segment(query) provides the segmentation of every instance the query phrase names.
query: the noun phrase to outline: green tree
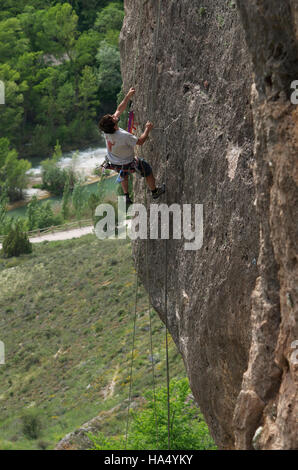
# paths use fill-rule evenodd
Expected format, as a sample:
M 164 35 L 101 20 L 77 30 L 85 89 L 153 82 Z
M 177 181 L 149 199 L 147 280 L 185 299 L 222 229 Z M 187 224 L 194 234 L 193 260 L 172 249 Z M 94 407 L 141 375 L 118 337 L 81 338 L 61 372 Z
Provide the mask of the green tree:
M 88 31 L 84 31 L 79 37 L 76 42 L 74 50 L 75 56 L 75 66 L 77 71 L 81 71 L 85 66 L 96 66 L 96 61 L 95 57 L 98 49 L 98 45 L 101 39 L 100 34 L 92 29 Z
M 97 17 L 93 28 L 102 34 L 102 38 L 112 45 L 117 46 L 118 44 L 119 32 L 122 26 L 124 15 L 123 6 L 118 2 L 110 2 L 107 6 L 97 13 Z
M 44 229 L 42 228 L 47 228 L 53 226 L 62 224 L 63 220 L 63 219 L 61 214 L 55 215 L 52 209 L 51 202 L 47 201 L 41 204 L 40 203 L 37 222 L 37 228 Z
M 53 67 L 48 67 L 40 71 L 40 81 L 38 85 L 36 85 L 35 90 L 39 96 L 39 100 L 36 104 L 36 115 L 38 122 L 48 126 L 51 136 L 55 136 L 55 128 L 60 124 L 65 122 L 64 113 L 61 114 L 63 106 L 67 109 L 70 104 L 66 101 L 62 102 L 58 97 L 59 92 L 67 80 L 67 72 Z M 65 98 L 65 93 L 62 97 Z M 71 95 L 70 99 L 72 99 Z
M 22 156 L 49 155 L 58 138 L 64 151 L 91 142 L 99 142 L 100 138 L 95 117 L 100 112 L 116 104 L 116 96 L 121 86 L 120 59 L 118 45 L 118 39 L 123 17 L 123 1 L 93 0 L 46 1 L 42 0 L 3 0 L 1 4 L 0 21 L 0 78 L 6 85 L 6 105 L 1 107 L 0 120 L 0 137 L 8 138 Z
M 48 154 L 51 148 L 57 140 L 57 139 L 65 144 L 67 142 L 77 141 L 78 138 L 71 128 L 70 122 L 75 116 L 77 119 L 76 107 L 78 107 L 74 85 L 71 81 L 68 81 L 68 72 L 59 68 L 49 67 L 40 71 L 41 82 L 35 86 L 34 90 L 39 97 L 35 107 L 35 118 L 40 124 L 35 127 L 32 146 L 37 147 L 42 144 L 42 149 Z
M 58 163 L 62 155 L 62 149 L 58 140 L 54 149 L 54 152 L 51 159 L 47 159 L 42 161 L 41 165 L 42 171 L 42 182 L 43 188 L 57 195 L 62 195 L 64 190 L 67 178 L 72 189 L 77 178 L 76 177 L 73 168 L 65 169 L 67 168 L 61 168 Z
M 0 79 L 5 85 L 5 105 L 1 105 L 0 120 L 0 137 L 7 137 L 14 143 L 19 140 L 19 130 L 23 120 L 24 110 L 23 106 L 24 98 L 23 94 L 27 89 L 27 83 L 21 80 L 19 72 L 11 68 L 9 64 L 0 65 Z
M 91 216 L 93 219 L 94 221 L 95 214 L 95 210 L 97 206 L 98 206 L 100 202 L 98 196 L 95 194 L 93 193 L 89 195 L 87 203 L 90 210 Z
M 98 89 L 98 84 L 97 79 L 91 67 L 87 66 L 83 69 L 82 77 L 80 81 L 79 88 L 79 96 L 81 100 L 80 106 L 82 110 L 82 117 L 83 122 L 87 121 L 96 116 L 96 111 L 95 107 L 98 103 L 97 95 Z
M 101 177 L 100 180 L 97 185 L 97 189 L 96 193 L 91 193 L 88 199 L 87 203 L 89 207 L 91 212 L 91 216 L 95 225 L 98 219 L 95 215 L 95 211 L 96 207 L 104 201 L 105 192 L 103 182 L 105 177 L 100 168 L 100 173 Z
M 202 415 L 190 398 L 190 390 L 187 379 L 173 380 L 170 383 L 170 424 L 171 450 L 207 450 L 216 449 L 206 424 Z M 167 387 L 157 389 L 155 399 L 152 391 L 148 391 L 146 395 L 147 401 L 145 407 L 140 411 L 131 411 L 131 423 L 128 437 L 127 450 L 168 450 L 168 406 Z M 123 436 L 109 438 L 100 433 L 98 436 L 92 438 L 96 450 L 102 450 L 125 449 L 125 441 Z
M 42 229 L 61 224 L 63 221 L 61 214 L 55 215 L 52 209 L 50 201 L 47 201 L 43 203 L 39 202 L 36 196 L 33 196 L 31 200 L 28 204 L 26 212 L 27 219 L 27 223 L 29 230 Z
M 41 49 L 48 53 L 52 54 L 59 57 L 65 53 L 69 61 L 73 61 L 73 50 L 76 42 L 78 17 L 72 8 L 70 4 L 66 3 L 62 4 L 58 3 L 57 5 L 53 6 L 48 9 L 39 11 L 39 21 L 42 26 L 41 31 L 38 32 L 37 35 Z
M 75 184 L 74 189 L 72 195 L 72 203 L 74 207 L 77 219 L 80 220 L 84 209 L 86 204 L 84 188 L 82 183 L 83 182 L 79 181 Z
M 11 224 L 11 220 L 12 220 L 7 214 L 7 205 L 9 201 L 5 187 L 0 194 L 0 235 L 6 235 L 8 232 Z
M 181 380 L 172 380 L 170 384 L 170 427 L 171 449 L 176 450 L 189 449 L 206 450 L 214 448 L 214 444 L 202 415 L 189 398 L 191 392 L 186 378 Z M 157 391 L 156 396 L 157 442 L 156 437 L 155 411 L 153 394 L 150 390 L 147 395 L 148 402 L 145 409 L 142 413 L 132 412 L 133 419 L 130 437 L 130 448 L 141 449 L 153 449 L 157 448 L 165 451 L 168 447 L 168 421 L 167 398 L 167 390 L 165 386 Z
M 36 196 L 37 195 L 34 195 L 28 204 L 26 210 L 26 214 L 28 221 L 28 229 L 31 230 L 38 228 L 38 200 Z
M 11 202 L 22 197 L 22 192 L 27 186 L 28 177 L 26 173 L 31 167 L 31 163 L 28 161 L 23 159 L 19 159 L 16 150 L 10 148 L 10 143 L 8 139 L 4 138 L 0 138 L 0 194 L 4 187 Z
M 31 135 L 29 151 L 31 156 L 37 156 L 41 154 L 45 156 L 49 154 L 54 142 L 54 138 L 51 134 L 49 128 L 45 125 L 40 124 L 36 124 L 32 130 L 32 135 Z
M 4 224 L 5 219 L 7 215 L 7 208 L 8 198 L 6 194 L 6 192 L 2 191 L 4 192 L 0 193 L 0 226 L 1 228 Z
M 40 98 L 36 92 L 35 87 L 38 82 L 38 74 L 42 67 L 42 52 L 25 52 L 24 54 L 19 56 L 15 66 L 16 71 L 21 78 L 22 88 L 21 88 L 23 99 L 19 102 L 22 104 L 23 112 L 23 133 L 22 138 L 28 140 L 29 144 L 31 140 L 26 133 L 27 129 L 26 128 L 27 123 L 33 120 L 35 116 L 35 109 Z
M 79 29 L 82 30 L 90 29 L 94 24 L 96 17 L 97 12 L 106 6 L 111 0 L 70 0 L 69 2 L 73 7 L 79 16 Z M 123 4 L 123 0 L 119 3 Z
M 15 257 L 32 252 L 32 245 L 29 240 L 27 233 L 24 230 L 24 226 L 22 221 L 18 219 L 14 222 L 12 224 L 8 233 L 5 237 L 3 241 L 3 253 L 5 257 Z
M 70 210 L 69 205 L 70 200 L 71 196 L 70 183 L 70 178 L 69 173 L 68 173 L 65 184 L 63 193 L 62 204 L 62 214 L 65 221 L 68 218 Z
M 47 190 L 56 195 L 60 195 L 64 193 L 63 192 L 67 175 L 66 171 L 57 166 L 57 163 L 51 159 L 47 159 L 41 162 L 42 170 L 42 179 L 43 189 Z
M 62 156 L 62 151 L 61 146 L 60 144 L 58 139 L 54 148 L 54 152 L 52 158 L 55 163 L 56 163 L 60 160 Z
M 30 51 L 40 51 L 41 48 L 38 45 L 36 39 L 37 39 L 36 35 L 37 31 L 41 29 L 41 25 L 38 23 L 37 12 L 34 6 L 27 4 L 18 16 L 19 22 L 20 20 L 21 27 L 25 35 L 28 39 Z
M 100 97 L 104 95 L 105 100 L 109 100 L 116 101 L 117 94 L 118 94 L 121 88 L 122 81 L 120 67 L 120 54 L 116 47 L 109 44 L 105 41 L 102 41 L 100 47 L 96 56 L 99 66 L 98 73 L 98 81 L 100 89 Z
M 15 62 L 17 57 L 22 54 L 28 50 L 29 42 L 24 33 L 22 29 L 21 24 L 18 18 L 10 18 L 0 22 L 0 62 L 4 63 L 11 62 Z

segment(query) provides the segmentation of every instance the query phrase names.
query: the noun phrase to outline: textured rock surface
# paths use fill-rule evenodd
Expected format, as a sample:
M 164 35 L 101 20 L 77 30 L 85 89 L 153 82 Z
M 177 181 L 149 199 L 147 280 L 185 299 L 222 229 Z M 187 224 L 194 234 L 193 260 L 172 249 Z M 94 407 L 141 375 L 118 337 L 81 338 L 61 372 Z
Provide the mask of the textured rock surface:
M 175 203 L 200 203 L 204 205 L 204 246 L 198 251 L 184 251 L 184 240 L 168 240 L 153 240 L 134 242 L 134 251 L 141 278 L 149 291 L 153 305 L 165 322 L 166 310 L 170 332 L 183 356 L 193 393 L 204 414 L 214 438 L 221 448 L 253 448 L 266 448 L 297 448 L 297 366 L 293 361 L 293 341 L 298 339 L 295 315 L 297 291 L 297 262 L 294 243 L 297 238 L 297 130 L 298 108 L 289 102 L 291 80 L 298 79 L 297 54 L 298 10 L 296 1 L 262 0 L 238 1 L 240 16 L 233 2 L 162 1 L 159 16 L 157 1 L 125 0 L 126 16 L 121 35 L 122 69 L 125 89 L 134 84 L 137 89 L 135 104 L 139 132 L 148 118 L 166 131 L 154 130 L 142 153 L 151 162 L 158 180 L 167 182 L 167 195 L 162 202 Z M 144 202 L 144 181 L 138 180 L 134 186 L 138 202 Z M 168 301 L 165 305 L 165 268 L 167 252 Z M 253 129 L 255 134 L 254 156 L 253 151 Z M 146 253 L 150 259 L 147 270 Z
M 258 274 L 257 268 L 259 227 L 254 202 L 255 196 L 251 165 L 253 161 L 253 133 L 250 103 L 251 73 L 249 58 L 238 14 L 232 3 L 209 0 L 203 10 L 203 3 L 186 0 L 182 2 L 172 1 L 161 2 L 160 22 L 158 22 L 158 2 L 129 0 L 125 4 L 126 16 L 121 36 L 122 69 L 125 89 L 134 84 L 137 90 L 135 104 L 139 133 L 148 118 L 159 128 L 168 128 L 165 132 L 155 130 L 143 149 L 143 155 L 152 165 L 159 182 L 167 180 L 167 203 L 204 204 L 204 236 L 203 247 L 196 251 L 184 251 L 184 240 L 168 240 L 168 322 L 170 331 L 183 356 L 193 392 L 203 412 L 217 443 L 223 448 L 233 448 L 235 439 L 232 418 L 243 375 L 247 367 L 251 335 L 250 315 L 252 294 Z M 145 240 L 134 244 L 134 250 L 141 277 L 150 292 L 153 305 L 165 321 L 164 287 L 165 283 L 165 240 L 150 240 L 147 247 Z M 137 180 L 135 188 L 137 202 L 144 202 L 144 186 L 142 180 Z M 146 249 L 150 258 L 149 273 L 146 268 Z
M 290 102 L 291 84 L 298 76 L 298 1 L 255 1 L 247 2 L 239 0 L 239 8 L 252 58 L 255 75 L 255 85 L 252 91 L 255 131 L 255 162 L 254 173 L 256 188 L 256 205 L 260 221 L 260 253 L 258 263 L 261 270 L 252 297 L 252 341 L 247 372 L 244 376 L 242 390 L 237 402 L 235 417 L 236 443 L 239 448 L 249 448 L 258 422 L 263 425 L 258 440 L 258 449 L 298 449 L 298 435 L 297 418 L 298 414 L 297 377 L 298 365 L 294 363 L 295 352 L 291 346 L 298 339 L 297 318 L 297 255 L 295 244 L 298 238 L 297 227 L 298 195 L 297 191 L 298 175 L 298 107 Z

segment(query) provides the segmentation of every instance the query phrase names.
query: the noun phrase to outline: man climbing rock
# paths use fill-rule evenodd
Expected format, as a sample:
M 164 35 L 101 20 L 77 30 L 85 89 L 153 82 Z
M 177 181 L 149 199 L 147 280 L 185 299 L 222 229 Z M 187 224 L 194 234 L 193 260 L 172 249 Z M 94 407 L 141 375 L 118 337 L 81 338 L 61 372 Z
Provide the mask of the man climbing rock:
M 121 183 L 126 199 L 127 204 L 132 203 L 129 195 L 128 184 L 128 177 L 129 173 L 138 172 L 141 176 L 146 178 L 146 182 L 152 193 L 152 197 L 156 199 L 165 192 L 165 185 L 160 187 L 156 187 L 155 179 L 151 167 L 147 161 L 141 158 L 135 157 L 134 152 L 135 145 L 143 145 L 147 139 L 153 127 L 151 122 L 147 122 L 143 133 L 139 138 L 119 127 L 118 124 L 120 116 L 125 110 L 130 100 L 135 93 L 135 89 L 131 87 L 124 99 L 119 105 L 115 113 L 106 115 L 102 117 L 99 123 L 99 127 L 104 133 L 107 149 L 107 160 L 102 166 L 107 169 L 112 169 L 118 172 L 121 179 Z

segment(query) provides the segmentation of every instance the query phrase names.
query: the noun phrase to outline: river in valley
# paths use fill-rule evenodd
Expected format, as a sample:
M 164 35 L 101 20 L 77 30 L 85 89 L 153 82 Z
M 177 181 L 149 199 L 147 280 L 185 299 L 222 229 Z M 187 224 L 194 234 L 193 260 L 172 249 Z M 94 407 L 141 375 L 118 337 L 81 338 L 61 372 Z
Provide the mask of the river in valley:
M 64 154 L 63 155 L 58 163 L 58 165 L 62 168 L 73 166 L 75 172 L 86 180 L 88 184 L 88 192 L 95 191 L 98 179 L 94 173 L 94 169 L 103 162 L 106 154 L 106 149 L 102 147 L 97 148 L 91 148 L 78 151 L 69 152 Z M 29 179 L 29 187 L 23 191 L 24 197 L 24 201 L 19 201 L 13 205 L 11 210 L 9 210 L 9 214 L 20 216 L 25 215 L 26 209 L 26 205 L 35 194 L 40 201 L 49 200 L 54 203 L 59 203 L 63 196 L 52 196 L 46 191 L 31 186 L 41 183 L 41 163 L 43 159 L 33 158 L 28 160 L 32 163 L 32 168 L 28 171 Z

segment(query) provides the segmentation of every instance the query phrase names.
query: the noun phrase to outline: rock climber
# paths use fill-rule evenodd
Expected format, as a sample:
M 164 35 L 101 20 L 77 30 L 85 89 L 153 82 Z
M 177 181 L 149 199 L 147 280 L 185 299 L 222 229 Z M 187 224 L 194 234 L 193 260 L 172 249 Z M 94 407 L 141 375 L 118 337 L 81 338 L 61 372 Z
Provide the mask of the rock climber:
M 146 178 L 146 182 L 152 193 L 153 199 L 156 199 L 165 192 L 165 184 L 157 188 L 151 166 L 147 161 L 134 155 L 134 149 L 135 145 L 143 145 L 147 139 L 153 127 L 152 123 L 148 121 L 145 126 L 145 130 L 139 138 L 132 134 L 124 130 L 118 126 L 120 116 L 125 110 L 128 104 L 135 92 L 135 88 L 131 88 L 118 107 L 114 114 L 108 114 L 100 118 L 99 127 L 104 133 L 107 149 L 107 155 L 106 160 L 102 167 L 106 169 L 112 169 L 118 172 L 122 176 L 121 183 L 126 200 L 127 205 L 132 203 L 129 195 L 128 182 L 128 177 L 129 173 L 138 172 L 141 176 Z

